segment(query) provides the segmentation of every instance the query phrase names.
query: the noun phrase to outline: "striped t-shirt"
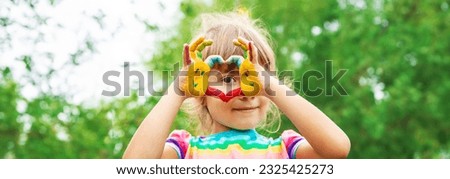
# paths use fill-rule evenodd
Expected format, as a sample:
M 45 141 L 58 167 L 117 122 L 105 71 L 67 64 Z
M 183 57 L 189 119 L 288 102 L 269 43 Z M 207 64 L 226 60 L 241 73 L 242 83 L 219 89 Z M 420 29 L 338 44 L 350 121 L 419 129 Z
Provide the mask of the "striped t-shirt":
M 175 149 L 179 158 L 184 159 L 218 158 L 223 159 L 249 159 L 253 158 L 264 159 L 268 158 L 281 159 L 295 158 L 296 151 L 300 143 L 305 140 L 301 135 L 292 130 L 287 130 L 283 132 L 281 136 L 275 139 L 265 137 L 257 133 L 255 129 L 245 130 L 238 130 L 232 129 L 230 130 L 206 136 L 198 136 L 200 137 L 191 136 L 186 130 L 176 130 L 172 132 L 166 142 L 167 144 Z

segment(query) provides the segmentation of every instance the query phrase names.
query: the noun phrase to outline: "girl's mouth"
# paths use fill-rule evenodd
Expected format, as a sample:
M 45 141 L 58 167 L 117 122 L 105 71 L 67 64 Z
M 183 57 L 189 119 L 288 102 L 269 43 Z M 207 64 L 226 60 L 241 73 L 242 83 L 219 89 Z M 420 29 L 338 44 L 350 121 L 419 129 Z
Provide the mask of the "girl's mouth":
M 231 109 L 234 111 L 245 112 L 251 112 L 259 108 L 257 107 L 240 107 L 239 108 L 235 108 Z

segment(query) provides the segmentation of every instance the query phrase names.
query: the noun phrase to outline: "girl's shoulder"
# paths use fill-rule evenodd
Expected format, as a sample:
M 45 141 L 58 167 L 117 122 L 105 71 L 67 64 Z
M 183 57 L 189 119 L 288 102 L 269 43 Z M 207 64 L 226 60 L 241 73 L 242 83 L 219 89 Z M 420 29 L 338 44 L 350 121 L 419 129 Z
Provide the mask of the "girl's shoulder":
M 293 130 L 286 130 L 284 131 L 283 132 L 280 137 L 282 138 L 285 143 L 289 143 L 293 141 L 300 140 L 304 139 L 302 138 L 304 137 L 295 131 Z
M 296 149 L 301 142 L 305 141 L 305 138 L 294 130 L 285 130 L 281 135 L 280 137 L 283 141 L 289 152 L 290 156 L 296 156 L 291 152 L 295 152 Z
M 169 138 L 183 139 L 190 138 L 191 136 L 191 135 L 188 131 L 184 130 L 174 130 L 169 134 Z
M 173 130 L 169 135 L 169 136 L 166 141 L 166 144 L 173 148 L 176 152 L 179 158 L 180 158 L 184 159 L 185 157 L 186 152 L 189 146 L 189 141 L 191 137 L 191 135 L 188 131 L 184 130 Z

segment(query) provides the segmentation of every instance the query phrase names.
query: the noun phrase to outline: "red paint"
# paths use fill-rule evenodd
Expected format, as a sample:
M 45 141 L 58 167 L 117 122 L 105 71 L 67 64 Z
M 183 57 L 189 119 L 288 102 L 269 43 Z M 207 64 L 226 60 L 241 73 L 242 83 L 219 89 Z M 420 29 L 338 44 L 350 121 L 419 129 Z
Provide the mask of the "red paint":
M 218 98 L 225 102 L 227 102 L 231 100 L 233 98 L 239 96 L 244 96 L 244 94 L 242 92 L 241 88 L 237 88 L 231 91 L 230 91 L 226 94 L 224 93 L 220 90 L 212 87 L 208 87 L 208 89 L 206 91 L 205 95 L 209 96 L 213 96 Z
M 190 45 L 186 44 L 184 46 L 184 54 L 183 52 L 184 58 L 184 64 L 187 66 L 191 64 L 191 61 L 189 51 L 189 46 Z

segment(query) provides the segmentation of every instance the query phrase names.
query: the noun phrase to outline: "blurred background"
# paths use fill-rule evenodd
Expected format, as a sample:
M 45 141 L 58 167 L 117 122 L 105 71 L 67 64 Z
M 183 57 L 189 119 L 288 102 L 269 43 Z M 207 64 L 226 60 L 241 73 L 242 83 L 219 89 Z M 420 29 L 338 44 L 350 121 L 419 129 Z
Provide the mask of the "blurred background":
M 101 96 L 102 90 L 112 90 L 102 82 L 103 73 L 113 70 L 120 72 L 120 76 L 111 79 L 123 84 L 124 62 L 129 62 L 130 70 L 141 71 L 144 75 L 149 70 L 155 71 L 154 81 L 159 84 L 162 79 L 161 70 L 173 70 L 173 64 L 181 61 L 182 45 L 191 40 L 195 25 L 194 20 L 200 13 L 246 10 L 252 18 L 260 19 L 272 37 L 278 70 L 291 70 L 295 72 L 294 81 L 301 81 L 304 73 L 309 70 L 315 70 L 325 73 L 325 62 L 330 59 L 333 63 L 333 75 L 343 68 L 348 71 L 338 80 L 348 95 L 341 95 L 333 88 L 333 95 L 311 95 L 303 92 L 299 83 L 294 83 L 295 90 L 323 111 L 341 127 L 351 139 L 352 147 L 349 158 L 450 158 L 450 104 L 450 13 L 448 0 L 290 0 L 286 1 L 274 0 L 261 1 L 253 0 L 194 1 L 188 0 L 160 1 L 130 0 L 111 1 L 103 0 L 0 0 L 0 158 L 120 158 L 137 127 L 160 98 L 146 93 L 145 97 L 138 95 L 139 86 L 136 77 L 132 77 L 131 95 L 127 96 L 123 92 L 114 97 Z M 194 130 L 186 120 L 187 115 L 180 111 L 172 128 Z M 294 128 L 286 117 L 282 116 L 281 129 L 276 133 L 261 133 L 276 138 L 283 130 Z M 328 87 L 324 79 L 310 81 L 310 89 Z M 163 90 L 163 85 L 156 86 L 159 91 Z

